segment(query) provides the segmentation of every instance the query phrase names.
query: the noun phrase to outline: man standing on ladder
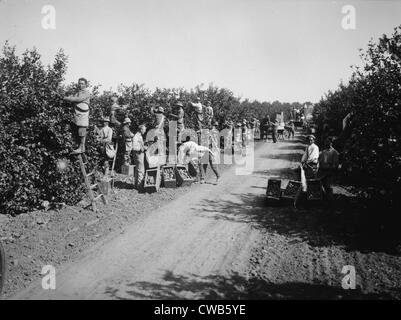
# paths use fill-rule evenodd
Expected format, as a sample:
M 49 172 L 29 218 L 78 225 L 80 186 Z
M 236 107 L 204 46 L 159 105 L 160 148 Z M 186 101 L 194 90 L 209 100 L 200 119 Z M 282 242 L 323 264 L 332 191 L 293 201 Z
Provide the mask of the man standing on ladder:
M 66 101 L 71 102 L 75 104 L 74 109 L 74 124 L 75 126 L 74 131 L 74 135 L 76 140 L 79 145 L 77 149 L 73 150 L 74 155 L 75 154 L 85 153 L 85 145 L 87 132 L 87 128 L 89 125 L 89 107 L 91 94 L 87 89 L 88 81 L 84 78 L 79 78 L 78 83 L 79 91 L 75 95 L 69 96 L 65 96 L 63 99 Z
M 144 180 L 145 172 L 145 162 L 144 164 L 145 156 L 145 152 L 147 148 L 144 143 L 143 138 L 144 133 L 145 134 L 146 130 L 146 126 L 143 124 L 138 127 L 138 132 L 134 135 L 133 140 L 134 161 L 135 167 L 135 185 L 138 190 L 141 188 Z

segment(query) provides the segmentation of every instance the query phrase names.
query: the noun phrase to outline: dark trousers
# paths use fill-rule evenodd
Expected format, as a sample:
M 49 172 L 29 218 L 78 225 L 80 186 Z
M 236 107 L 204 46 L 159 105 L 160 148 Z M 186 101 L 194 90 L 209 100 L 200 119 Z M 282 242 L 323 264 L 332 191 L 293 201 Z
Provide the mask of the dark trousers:
M 201 164 L 201 180 L 204 180 L 206 176 L 207 168 L 209 164 L 212 170 L 218 179 L 220 176 L 219 172 L 217 166 L 217 165 L 214 161 L 212 155 L 211 155 L 208 153 L 204 155 L 209 158 L 208 161 L 210 163 L 205 163 Z

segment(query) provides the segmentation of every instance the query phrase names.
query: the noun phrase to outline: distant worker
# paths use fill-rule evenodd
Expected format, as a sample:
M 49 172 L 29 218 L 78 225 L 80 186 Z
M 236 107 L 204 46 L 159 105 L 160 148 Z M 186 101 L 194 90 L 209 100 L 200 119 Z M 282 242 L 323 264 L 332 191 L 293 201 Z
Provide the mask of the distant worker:
M 278 142 L 277 141 L 278 135 L 278 131 L 279 123 L 277 119 L 276 119 L 274 123 L 272 125 L 272 138 L 274 143 Z
M 203 105 L 202 105 L 200 97 L 197 97 L 195 103 L 191 103 L 192 106 L 194 110 L 195 116 L 195 131 L 199 132 L 197 133 L 199 134 L 202 129 L 203 115 Z
M 135 165 L 135 185 L 137 189 L 141 189 L 143 184 L 145 173 L 145 162 L 144 164 L 145 156 L 145 152 L 147 148 L 144 143 L 143 136 L 146 131 L 146 127 L 143 123 L 142 125 L 140 125 L 136 134 L 134 135 L 133 140 L 134 163 Z
M 205 120 L 207 128 L 210 129 L 212 125 L 213 115 L 214 117 L 214 112 L 210 102 L 209 100 L 206 104 L 205 113 Z
M 161 105 L 157 106 L 158 107 L 152 106 L 150 109 L 151 113 L 154 115 L 155 119 L 155 129 L 159 129 L 163 130 L 164 126 L 165 117 L 164 114 L 164 109 Z
M 173 121 L 177 121 L 177 133 L 178 141 L 180 141 L 182 132 L 185 128 L 184 121 L 184 115 L 185 115 L 183 107 L 183 103 L 178 101 L 174 104 L 173 113 L 170 114 L 170 118 L 171 117 Z
M 125 165 L 131 165 L 131 161 L 132 145 L 134 134 L 131 132 L 130 127 L 131 121 L 128 117 L 124 119 L 122 131 L 122 135 L 124 142 L 125 147 L 124 162 Z
M 127 108 L 128 106 L 129 105 L 120 106 L 118 103 L 118 96 L 115 94 L 114 93 L 111 97 L 112 104 L 110 108 L 110 122 L 113 127 L 117 129 L 118 128 L 120 127 L 121 123 L 117 120 L 116 116 L 117 110 L 123 110 Z
M 333 182 L 333 178 L 338 169 L 339 165 L 339 154 L 333 147 L 333 138 L 328 138 L 325 142 L 325 149 L 320 153 L 318 161 L 319 163 L 318 176 L 321 180 L 323 187 L 325 191 L 326 199 L 330 201 L 332 200 L 333 194 L 332 186 Z
M 73 131 L 74 137 L 78 145 L 80 146 L 71 153 L 77 154 L 85 152 L 85 147 L 87 132 L 87 128 L 89 125 L 89 107 L 91 95 L 87 89 L 88 81 L 84 78 L 79 78 L 78 83 L 79 91 L 75 95 L 62 97 L 64 100 L 70 102 L 74 103 L 74 123 L 75 127 Z
M 104 161 L 103 162 L 104 170 L 104 174 L 107 175 L 109 174 L 109 161 L 114 158 L 115 154 L 114 148 L 112 144 L 113 132 L 112 128 L 109 126 L 110 118 L 106 116 L 103 120 L 103 127 L 100 129 L 98 139 L 101 144 L 101 149 Z
M 219 132 L 217 128 L 219 123 L 215 122 L 214 122 L 210 131 L 209 136 L 209 149 L 212 151 L 209 151 L 207 155 L 205 153 L 204 157 L 208 157 L 208 159 L 203 159 L 202 164 L 202 178 L 205 179 L 208 165 L 209 164 L 216 177 L 216 184 L 217 184 L 220 178 L 220 176 L 218 168 L 218 158 L 220 154 L 219 141 Z
M 315 143 L 316 139 L 314 135 L 309 135 L 308 138 L 308 144 L 302 157 L 301 164 L 304 170 L 305 170 L 305 174 L 306 178 L 312 178 L 316 177 L 317 170 L 318 170 L 319 148 Z

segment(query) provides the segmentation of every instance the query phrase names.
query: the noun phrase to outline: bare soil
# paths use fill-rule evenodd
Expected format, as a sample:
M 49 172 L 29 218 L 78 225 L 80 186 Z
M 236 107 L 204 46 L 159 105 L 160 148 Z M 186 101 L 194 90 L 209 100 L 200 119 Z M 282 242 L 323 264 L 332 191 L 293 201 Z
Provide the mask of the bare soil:
M 64 208 L 58 212 L 39 212 L 8 219 L 0 228 L 11 263 L 5 296 L 15 299 L 258 299 L 399 299 L 401 295 L 401 257 L 395 252 L 376 246 L 358 229 L 357 214 L 353 207 L 354 199 L 341 187 L 336 188 L 336 204 L 330 207 L 317 203 L 295 209 L 291 203 L 276 203 L 265 200 L 267 178 L 280 176 L 286 184 L 289 179 L 298 179 L 294 169 L 302 154 L 303 146 L 298 140 L 273 143 L 259 142 L 255 152 L 254 171 L 248 175 L 237 175 L 235 166 L 227 167 L 218 186 L 211 183 L 176 189 L 162 189 L 156 194 L 139 194 L 120 185 L 112 202 L 98 214 L 75 207 Z M 39 271 L 44 264 L 51 264 L 57 267 L 57 290 L 42 290 Z M 345 290 L 341 288 L 342 268 L 346 265 L 355 266 L 357 279 L 356 290 Z

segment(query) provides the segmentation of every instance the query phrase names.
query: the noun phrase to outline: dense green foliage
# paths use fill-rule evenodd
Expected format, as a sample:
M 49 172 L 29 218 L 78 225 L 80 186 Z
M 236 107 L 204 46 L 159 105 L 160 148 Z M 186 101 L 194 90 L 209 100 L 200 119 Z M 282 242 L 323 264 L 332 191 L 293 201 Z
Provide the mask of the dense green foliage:
M 321 143 L 324 138 L 331 135 L 339 137 L 336 144 L 342 153 L 344 166 L 344 175 L 351 181 L 369 187 L 369 196 L 380 194 L 390 199 L 398 198 L 401 187 L 401 108 L 401 65 L 397 57 L 390 53 L 386 44 L 382 40 L 377 44 L 371 41 L 368 45 L 367 51 L 361 54 L 364 64 L 362 68 L 354 68 L 350 82 L 346 85 L 341 84 L 335 92 L 329 92 L 314 108 L 314 119 L 318 126 L 318 137 Z M 394 28 L 394 33 L 388 41 L 393 44 L 392 51 L 397 50 L 401 53 L 401 27 Z M 343 131 L 342 124 L 343 118 L 352 111 L 351 122 L 347 129 Z
M 6 44 L 0 57 L 0 209 L 1 213 L 17 214 L 41 207 L 44 202 L 73 204 L 81 199 L 85 191 L 82 185 L 82 178 L 75 157 L 70 155 L 73 145 L 71 132 L 72 112 L 73 108 L 71 104 L 63 102 L 59 95 L 71 93 L 76 89 L 76 85 L 67 85 L 63 83 L 67 65 L 67 56 L 60 50 L 51 66 L 44 66 L 41 62 L 39 53 L 35 50 L 28 50 L 19 57 L 14 48 Z M 170 113 L 174 103 L 178 98 L 186 105 L 199 95 L 203 102 L 210 100 L 214 109 L 215 118 L 222 125 L 227 120 L 239 121 L 245 118 L 249 120 L 255 117 L 260 119 L 268 114 L 274 119 L 275 114 L 284 111 L 288 117 L 293 107 L 300 107 L 299 103 L 292 104 L 275 102 L 271 103 L 245 100 L 241 102 L 231 91 L 213 86 L 203 89 L 199 86 L 189 91 L 182 89 L 157 89 L 153 92 L 136 84 L 129 86 L 120 86 L 118 90 L 119 103 L 128 105 L 127 109 L 116 114 L 121 122 L 126 115 L 132 119 L 132 132 L 142 123 L 146 123 L 151 128 L 153 124 L 153 116 L 150 112 L 150 105 L 163 105 L 166 114 Z M 94 87 L 92 93 L 89 134 L 87 140 L 88 170 L 97 169 L 100 162 L 95 135 L 96 125 L 100 125 L 100 119 L 109 113 L 112 92 L 98 93 L 98 87 Z M 186 106 L 185 126 L 193 129 L 192 111 Z M 63 171 L 58 166 L 59 161 L 64 161 L 68 164 Z

